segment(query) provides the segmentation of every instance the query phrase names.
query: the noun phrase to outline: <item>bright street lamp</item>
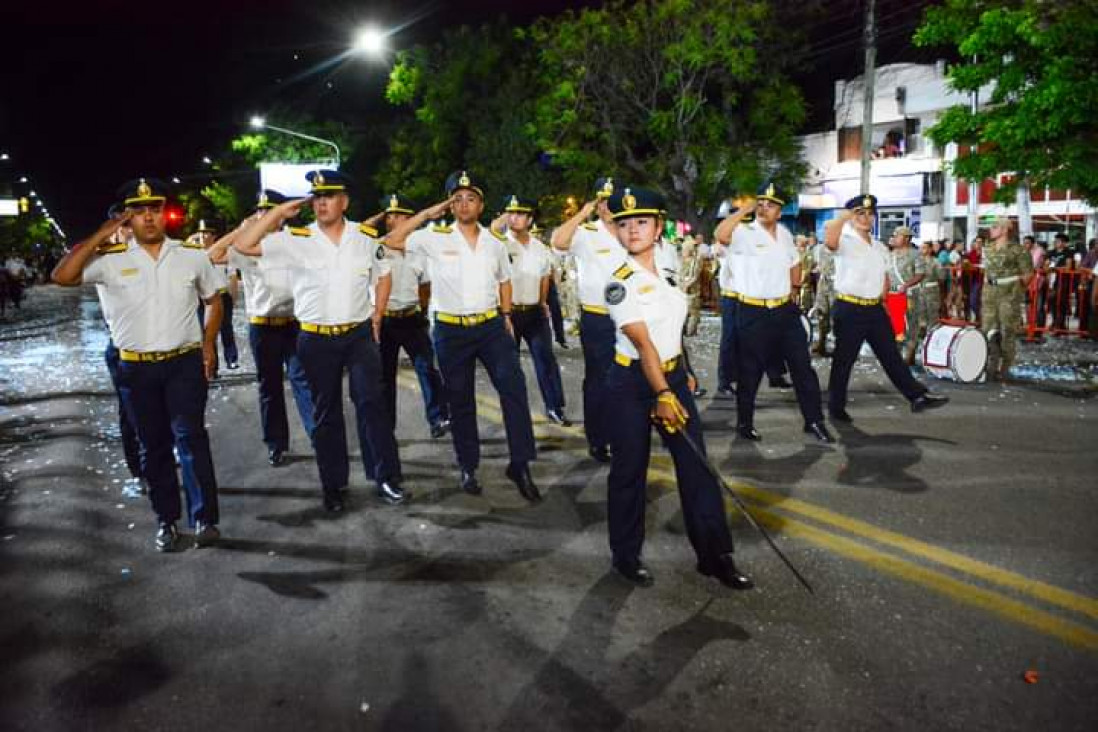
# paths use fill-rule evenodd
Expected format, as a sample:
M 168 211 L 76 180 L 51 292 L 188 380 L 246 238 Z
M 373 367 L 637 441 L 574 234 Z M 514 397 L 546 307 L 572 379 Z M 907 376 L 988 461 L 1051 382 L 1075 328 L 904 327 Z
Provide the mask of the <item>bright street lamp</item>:
M 339 168 L 341 159 L 338 145 L 333 141 L 299 132 L 270 124 L 261 116 L 256 115 L 251 117 L 250 122 L 251 126 L 256 129 L 267 129 L 326 145 L 331 147 L 335 154 L 335 167 Z
M 8 153 L 0 153 L 0 161 L 6 161 L 10 160 L 10 157 Z
M 375 26 L 366 26 L 358 31 L 355 37 L 353 49 L 357 52 L 365 55 L 374 56 L 379 56 L 383 54 L 386 48 L 387 42 L 387 35 L 381 30 Z

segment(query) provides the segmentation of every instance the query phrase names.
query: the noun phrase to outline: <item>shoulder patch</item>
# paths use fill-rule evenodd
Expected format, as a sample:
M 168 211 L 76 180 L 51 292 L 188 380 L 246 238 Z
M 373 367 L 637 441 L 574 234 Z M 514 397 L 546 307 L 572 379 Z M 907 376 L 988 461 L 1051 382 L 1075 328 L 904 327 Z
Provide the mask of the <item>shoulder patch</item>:
M 311 235 L 311 230 L 307 227 L 288 227 L 287 231 L 294 236 L 306 237 Z
M 613 277 L 623 280 L 627 279 L 634 274 L 634 270 L 627 263 L 622 265 L 613 272 Z
M 626 287 L 620 282 L 611 282 L 606 285 L 604 293 L 605 301 L 610 305 L 617 305 L 624 301 L 627 293 Z
M 597 226 L 593 223 L 585 223 L 581 225 L 581 229 L 582 228 L 589 231 L 596 231 L 598 230 Z
M 384 260 L 386 257 L 386 252 L 384 246 L 381 244 L 379 244 L 376 249 L 375 254 L 377 260 Z
M 378 230 L 367 224 L 363 223 L 359 225 L 359 231 L 375 239 L 378 235 Z
M 121 253 L 128 250 L 128 244 L 121 242 L 116 243 L 109 243 L 101 245 L 96 249 L 96 254 L 100 255 Z
M 499 241 L 504 242 L 508 241 L 506 235 L 496 231 L 490 227 L 487 227 L 491 235 Z
M 430 227 L 430 230 L 435 233 L 448 234 L 452 232 L 452 227 L 440 224 L 435 224 Z

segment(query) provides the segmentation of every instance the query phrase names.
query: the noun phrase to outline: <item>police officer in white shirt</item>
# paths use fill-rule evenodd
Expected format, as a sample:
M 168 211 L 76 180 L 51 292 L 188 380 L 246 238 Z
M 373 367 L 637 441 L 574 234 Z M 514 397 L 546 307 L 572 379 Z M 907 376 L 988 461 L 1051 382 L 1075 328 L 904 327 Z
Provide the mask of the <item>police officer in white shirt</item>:
M 832 421 L 849 422 L 853 421 L 846 409 L 848 387 L 852 369 L 863 343 L 868 342 L 893 385 L 908 399 L 914 412 L 942 406 L 949 401 L 947 397 L 933 394 L 912 376 L 898 349 L 889 317 L 883 305 L 888 289 L 888 250 L 871 235 L 877 203 L 875 195 L 862 194 L 847 201 L 843 212 L 826 224 L 824 243 L 835 255 L 835 304 L 833 314 L 836 342 L 829 382 L 829 413 Z
M 536 206 L 535 201 L 514 194 L 504 198 L 502 213 L 492 224 L 493 231 L 503 232 L 506 227 L 506 248 L 511 263 L 512 305 L 512 319 L 516 348 L 525 340 L 530 351 L 547 418 L 557 424 L 570 427 L 571 423 L 564 414 L 565 398 L 559 366 L 552 350 L 552 334 L 548 314 L 548 298 L 552 277 L 552 255 L 543 242 L 530 232 Z
M 420 388 L 431 437 L 442 438 L 450 428 L 449 408 L 446 403 L 442 378 L 435 364 L 435 356 L 430 335 L 427 314 L 429 295 L 429 280 L 425 264 L 419 256 L 386 247 L 384 251 L 391 269 L 392 285 L 388 306 L 382 323 L 380 346 L 383 379 L 390 418 L 395 428 L 397 413 L 397 371 L 400 349 L 404 350 L 412 361 Z M 394 193 L 381 199 L 386 228 L 389 232 L 416 213 L 417 208 L 414 202 L 399 194 Z
M 585 364 L 583 384 L 583 405 L 584 425 L 590 456 L 601 462 L 609 462 L 609 422 L 613 417 L 613 407 L 606 402 L 605 379 L 612 361 L 614 352 L 614 327 L 603 299 L 603 292 L 611 274 L 624 262 L 627 254 L 611 230 L 612 221 L 606 203 L 615 188 L 612 177 L 596 180 L 595 199 L 585 204 L 577 214 L 557 228 L 551 239 L 551 246 L 562 251 L 572 251 L 577 266 L 580 307 L 580 334 Z M 599 215 L 594 223 L 587 223 L 594 212 Z
M 825 443 L 834 442 L 823 423 L 819 380 L 811 365 L 806 334 L 800 320 L 800 314 L 792 297 L 792 288 L 800 283 L 799 257 L 791 233 L 778 222 L 787 196 L 770 181 L 759 188 L 755 205 L 755 222 L 733 226 L 736 217 L 730 217 L 717 228 L 716 238 L 728 247 L 725 262 L 731 265 L 733 280 L 737 289 L 736 332 L 740 379 L 737 395 L 737 431 L 743 439 L 760 440 L 753 421 L 757 391 L 768 365 L 780 359 L 788 364 L 804 422 L 804 432 Z
M 478 359 L 485 368 L 500 398 L 511 459 L 505 473 L 527 500 L 534 502 L 542 500 L 528 465 L 537 455 L 526 387 L 513 337 L 511 268 L 503 236 L 478 223 L 484 208 L 484 193 L 478 182 L 466 170 L 451 174 L 446 183 L 447 200 L 422 211 L 396 227 L 386 238 L 386 246 L 403 249 L 426 260 L 431 282 L 431 307 L 435 314 L 434 341 L 451 415 L 451 433 L 461 472 L 460 487 L 471 495 L 482 492 L 476 473 L 480 460 L 480 444 L 476 416 L 475 369 Z M 417 231 L 422 225 L 443 215 L 450 210 L 456 220 L 453 226 L 434 226 Z
M 159 551 L 173 551 L 179 538 L 176 526 L 181 510 L 173 444 L 177 447 L 187 495 L 189 525 L 194 527 L 197 546 L 213 544 L 219 537 L 217 485 L 204 419 L 208 382 L 217 372 L 216 340 L 221 318 L 220 292 L 226 285 L 201 248 L 190 248 L 165 236 L 164 206 L 168 193 L 167 184 L 152 178 L 141 178 L 125 184 L 119 193 L 126 213 L 103 224 L 95 234 L 75 246 L 54 269 L 53 280 L 60 285 L 97 284 L 109 318 L 112 339 L 119 350 L 118 383 L 123 398 L 131 405 L 143 453 L 143 470 L 158 523 L 156 546 Z M 107 241 L 126 222 L 132 227 L 133 239 L 115 244 Z M 208 307 L 205 331 L 199 325 L 195 304 L 200 297 Z
M 240 273 L 249 323 L 249 343 L 256 366 L 259 398 L 262 438 L 268 449 L 268 461 L 274 468 L 284 464 L 284 455 L 289 449 L 289 428 L 284 389 L 284 378 L 288 378 L 295 403 L 305 432 L 311 443 L 315 427 L 312 411 L 312 400 L 304 370 L 296 353 L 296 345 L 299 332 L 298 324 L 293 315 L 293 297 L 290 285 L 290 271 L 286 268 L 272 269 L 264 258 L 244 256 L 230 246 L 241 229 L 287 199 L 277 191 L 266 189 L 259 193 L 256 213 L 238 229 L 221 238 L 207 252 L 214 264 L 228 264 L 231 269 Z
M 401 486 L 401 466 L 392 426 L 387 417 L 377 341 L 391 286 L 389 266 L 372 227 L 344 219 L 349 202 L 347 177 L 335 170 L 317 170 L 306 175 L 312 186 L 310 197 L 281 203 L 238 234 L 232 245 L 244 255 L 264 257 L 268 269 L 289 269 L 295 316 L 300 328 L 296 352 L 303 366 L 313 400 L 315 427 L 313 436 L 326 510 L 339 513 L 344 507 L 342 493 L 349 481 L 349 463 L 343 414 L 342 383 L 344 372 L 348 374 L 350 396 L 355 408 L 358 435 L 365 473 L 376 482 L 378 498 L 392 505 L 403 503 L 407 496 Z M 305 203 L 310 201 L 317 221 L 308 227 L 293 227 L 271 234 L 285 219 L 295 216 Z M 371 301 L 372 285 L 376 285 L 376 304 Z
M 625 578 L 640 586 L 651 586 L 653 577 L 641 560 L 645 528 L 646 478 L 649 467 L 652 420 L 673 459 L 688 537 L 697 556 L 697 571 L 736 589 L 749 589 L 754 583 L 737 569 L 732 557 L 733 545 L 720 488 L 692 448 L 677 433 L 684 429 L 701 449 L 705 450 L 701 424 L 682 359 L 682 334 L 688 308 L 686 295 L 665 280 L 659 272 L 654 249 L 665 215 L 663 197 L 653 191 L 625 186 L 609 197 L 608 208 L 621 245 L 628 250 L 628 259 L 613 273 L 603 292 L 615 327 L 615 356 L 606 380 L 607 403 L 613 405 L 613 419 L 610 423 L 611 465 L 608 481 L 608 522 L 613 568 Z
M 222 319 L 220 329 L 220 336 L 226 367 L 231 370 L 239 369 L 239 351 L 237 346 L 233 327 L 234 293 L 233 272 L 224 259 L 219 262 L 214 262 L 216 268 L 225 280 L 227 284 L 225 291 L 221 294 L 222 306 Z M 216 241 L 216 230 L 203 219 L 199 224 L 194 236 L 197 244 L 208 251 Z M 198 305 L 198 312 L 200 320 L 204 320 L 204 307 L 201 301 Z

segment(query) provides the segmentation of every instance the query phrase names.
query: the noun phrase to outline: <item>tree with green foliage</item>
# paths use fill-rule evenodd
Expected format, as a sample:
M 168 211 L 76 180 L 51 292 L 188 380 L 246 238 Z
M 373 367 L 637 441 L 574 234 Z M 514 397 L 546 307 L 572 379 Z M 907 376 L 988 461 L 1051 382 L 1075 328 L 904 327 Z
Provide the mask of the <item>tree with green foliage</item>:
M 919 45 L 954 48 L 963 60 L 949 68 L 948 77 L 955 90 L 973 92 L 991 85 L 991 95 L 975 113 L 963 105 L 949 109 L 928 133 L 937 144 L 956 142 L 976 149 L 952 163 L 955 175 L 966 180 L 994 179 L 999 173 L 1014 173 L 1016 177 L 997 191 L 1002 200 L 1012 200 L 1017 186 L 1024 179 L 1030 186 L 1072 190 L 1073 195 L 1098 203 L 1098 4 L 1093 0 L 946 0 L 941 6 L 929 8 L 914 41 Z
M 485 182 L 489 212 L 495 205 L 495 197 L 517 192 L 542 200 L 562 187 L 559 174 L 546 165 L 529 127 L 535 114 L 533 89 L 537 82 L 533 48 L 504 20 L 477 28 L 463 26 L 447 30 L 438 44 L 419 46 L 400 53 L 391 72 L 386 94 L 391 104 L 404 109 L 404 117 L 389 140 L 389 156 L 376 177 L 383 190 L 398 190 L 425 202 L 440 199 L 445 176 L 459 168 L 471 170 Z
M 672 213 L 696 226 L 713 218 L 722 201 L 734 192 L 751 191 L 766 177 L 797 188 L 805 169 L 796 135 L 805 115 L 802 95 L 786 78 L 796 36 L 780 23 L 773 4 L 760 0 L 652 0 L 648 2 L 611 1 L 601 8 L 581 10 L 538 21 L 525 35 L 539 50 L 539 94 L 530 130 L 540 148 L 551 151 L 572 185 L 588 187 L 596 175 L 608 173 L 657 188 L 666 194 Z

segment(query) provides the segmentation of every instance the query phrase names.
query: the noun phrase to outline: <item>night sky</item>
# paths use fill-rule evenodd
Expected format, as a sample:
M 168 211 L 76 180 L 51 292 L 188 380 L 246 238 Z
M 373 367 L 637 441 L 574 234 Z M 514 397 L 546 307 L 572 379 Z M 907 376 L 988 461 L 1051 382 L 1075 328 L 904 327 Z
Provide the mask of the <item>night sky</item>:
M 103 0 L 35 4 L 24 0 L 0 11 L 0 151 L 12 156 L 0 166 L 0 179 L 10 181 L 24 174 L 72 240 L 84 236 L 101 221 L 116 186 L 137 175 L 184 176 L 202 173 L 201 156 L 221 150 L 230 139 L 246 130 L 249 117 L 279 104 L 306 115 L 323 117 L 336 109 L 341 120 L 363 125 L 387 111 L 382 94 L 389 67 L 385 62 L 355 58 L 316 72 L 316 67 L 346 51 L 356 28 L 369 20 L 385 28 L 400 28 L 389 40 L 395 49 L 434 40 L 447 25 L 484 22 L 503 14 L 517 22 L 590 3 L 547 0 L 456 2 L 378 2 L 259 0 L 195 0 L 161 3 Z M 848 28 L 860 22 L 860 2 L 831 3 L 827 21 L 808 29 L 814 57 L 802 80 L 817 110 L 813 123 L 826 124 L 831 70 L 846 67 L 858 74 L 858 44 Z M 918 13 L 909 1 L 878 0 L 881 16 L 911 26 Z M 885 49 L 881 60 L 932 60 L 911 50 L 904 34 L 892 32 L 892 47 Z

